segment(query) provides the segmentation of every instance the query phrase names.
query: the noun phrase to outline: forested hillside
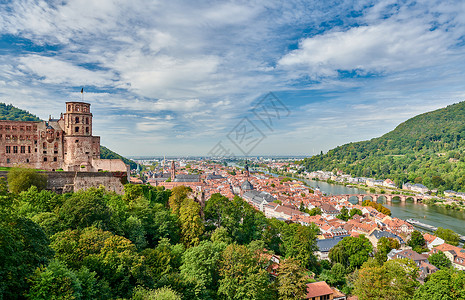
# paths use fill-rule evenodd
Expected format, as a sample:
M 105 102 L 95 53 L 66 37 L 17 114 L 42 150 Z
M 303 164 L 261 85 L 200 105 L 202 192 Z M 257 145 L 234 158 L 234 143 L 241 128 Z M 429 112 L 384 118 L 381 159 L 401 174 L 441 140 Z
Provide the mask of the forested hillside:
M 36 116 L 28 112 L 17 108 L 12 105 L 11 104 L 7 105 L 4 103 L 0 103 L 0 120 L 6 120 L 27 121 L 40 121 L 40 119 Z
M 316 248 L 317 227 L 286 223 L 275 219 L 270 220 L 239 197 L 231 201 L 218 194 L 213 195 L 202 210 L 200 204 L 190 197 L 191 189 L 181 186 L 171 191 L 144 185 L 126 185 L 124 196 L 106 192 L 103 188 L 63 195 L 31 188 L 18 194 L 7 193 L 5 182 L 0 179 L 0 286 L 0 299 L 200 299 L 277 299 L 281 293 L 296 293 L 300 296 L 291 299 L 300 299 L 305 295 L 308 269 L 321 273 L 321 267 L 313 253 Z M 292 274 L 282 274 L 282 283 L 279 287 L 266 270 L 269 263 L 268 255 L 273 252 L 290 258 L 282 261 Z
M 465 192 L 465 101 L 441 109 L 416 116 L 398 125 L 396 129 L 380 137 L 367 141 L 346 144 L 331 150 L 327 153 L 304 159 L 302 163 L 308 171 L 323 170 L 341 170 L 348 174 L 355 176 L 382 178 L 391 178 L 398 184 L 407 181 L 421 183 L 431 188 L 437 188 L 441 191 L 448 189 Z
M 11 104 L 7 105 L 3 103 L 0 103 L 0 120 L 26 121 L 42 121 L 38 117 L 32 114 L 27 111 L 17 108 L 12 105 Z M 103 159 L 122 159 L 126 164 L 130 165 L 131 169 L 137 169 L 137 164 L 133 161 L 128 159 L 120 155 L 101 145 L 100 148 L 100 157 Z

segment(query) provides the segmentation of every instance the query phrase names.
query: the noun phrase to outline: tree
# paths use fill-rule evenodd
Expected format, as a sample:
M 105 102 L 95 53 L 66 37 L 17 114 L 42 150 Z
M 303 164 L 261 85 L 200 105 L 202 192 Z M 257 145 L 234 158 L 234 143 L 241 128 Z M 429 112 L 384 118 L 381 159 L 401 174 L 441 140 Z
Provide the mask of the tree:
M 62 263 L 56 260 L 52 260 L 47 267 L 48 268 L 37 269 L 33 277 L 30 291 L 28 297 L 32 299 L 82 299 L 82 288 L 81 283 L 74 272 L 70 270 Z
M 73 194 L 68 198 L 65 201 L 59 210 L 59 216 L 63 223 L 69 228 L 75 229 L 79 228 L 81 229 L 92 226 L 97 226 L 103 229 L 110 229 L 110 224 L 111 214 L 105 200 L 106 194 L 106 190 L 102 187 L 98 189 L 92 188 L 86 191 L 80 191 Z
M 65 262 L 70 268 L 79 269 L 84 266 L 108 282 L 113 298 L 120 297 L 129 297 L 136 282 L 143 284 L 148 279 L 144 276 L 147 272 L 145 262 L 145 258 L 139 255 L 135 246 L 131 241 L 125 238 L 103 230 L 92 227 L 81 230 L 68 230 L 55 234 L 51 239 L 52 241 L 51 246 L 55 251 L 55 258 Z
M 275 291 L 269 280 L 268 273 L 263 269 L 258 256 L 243 245 L 231 244 L 224 249 L 219 270 L 221 278 L 219 282 L 218 294 L 222 296 L 226 299 L 250 299 L 254 300 L 275 298 Z
M 314 208 L 313 208 L 308 212 L 310 216 L 321 215 L 322 212 L 321 209 L 322 208 L 316 207 Z
M 219 193 L 214 193 L 206 203 L 204 211 L 205 219 L 210 225 L 209 227 L 217 228 L 223 226 L 230 226 L 230 221 L 231 215 L 233 208 L 233 204 L 228 198 L 223 196 Z
M 14 299 L 21 298 L 27 291 L 29 287 L 29 283 L 28 279 L 37 267 L 47 264 L 49 259 L 53 258 L 53 253 L 49 246 L 49 240 L 41 228 L 37 224 L 30 220 L 12 215 L 3 214 L 0 206 L 0 298 L 9 299 Z
M 324 281 L 330 284 L 328 285 L 341 287 L 342 286 L 346 283 L 346 267 L 339 263 L 335 263 L 330 270 L 325 270 L 320 274 L 319 279 Z
M 428 261 L 433 265 L 440 269 L 450 268 L 448 267 L 450 267 L 452 263 L 442 251 L 439 251 L 436 253 L 431 254 L 428 258 Z
M 191 199 L 185 199 L 182 204 L 179 210 L 180 217 L 181 233 L 181 239 L 183 243 L 186 247 L 198 245 L 200 241 L 200 237 L 204 231 L 204 226 L 200 214 L 200 204 Z
M 450 229 L 446 229 L 441 227 L 437 227 L 439 228 L 435 231 L 435 235 L 442 239 L 447 243 L 456 246 L 459 244 L 459 235 Z
M 349 271 L 352 271 L 361 266 L 365 262 L 367 261 L 373 249 L 371 242 L 363 235 L 360 235 L 360 237 L 346 237 L 337 244 L 330 250 L 329 255 L 330 260 L 334 263 L 339 263 L 348 268 Z
M 136 288 L 132 297 L 131 300 L 180 300 L 182 299 L 180 295 L 169 287 L 163 287 L 158 289 L 152 290 L 147 289 L 140 286 Z
M 307 280 L 306 270 L 301 266 L 300 262 L 292 258 L 288 258 L 283 261 L 280 265 L 278 272 L 278 290 L 279 298 L 285 300 L 300 299 L 304 299 L 306 295 L 307 286 L 306 285 Z
M 417 280 L 418 274 L 418 269 L 413 260 L 407 259 L 394 259 L 387 262 L 380 266 L 376 261 L 372 260 L 365 263 L 356 273 L 356 279 L 354 283 L 354 293 L 361 300 L 382 299 L 397 300 L 410 299 L 419 284 Z
M 377 244 L 377 251 L 375 255 L 375 259 L 382 265 L 387 259 L 387 254 L 393 249 L 397 249 L 400 247 L 400 243 L 397 239 L 391 238 L 381 237 Z
M 435 300 L 444 300 L 465 299 L 465 275 L 462 271 L 458 271 L 449 268 L 437 271 L 429 276 L 427 281 L 423 285 L 418 288 L 414 295 L 413 299 L 416 300 L 430 299 Z
M 346 221 L 348 221 L 350 217 L 349 212 L 349 210 L 344 206 L 341 210 L 339 215 L 335 216 L 339 219 Z
M 183 186 L 177 186 L 173 188 L 171 192 L 171 196 L 169 198 L 169 205 L 171 210 L 174 214 L 179 215 L 180 213 L 180 209 L 183 202 L 193 190 L 189 187 Z
M 354 208 L 352 209 L 351 209 L 349 214 L 350 218 L 353 218 L 354 214 L 355 215 L 363 216 L 363 212 L 360 209 Z
M 17 194 L 21 193 L 20 192 L 28 190 L 32 186 L 36 186 L 40 190 L 45 189 L 47 185 L 47 176 L 43 174 L 38 173 L 36 170 L 27 168 L 12 168 L 8 173 L 8 185 L 10 192 Z
M 220 260 L 222 252 L 227 245 L 223 243 L 213 243 L 209 241 L 203 241 L 198 246 L 187 249 L 183 255 L 183 263 L 180 269 L 182 276 L 188 281 L 192 282 L 194 286 L 194 292 L 197 299 L 216 299 L 216 291 L 218 287 L 219 276 L 217 266 Z
M 283 242 L 285 250 L 286 258 L 294 258 L 301 262 L 303 266 L 310 269 L 316 267 L 316 263 L 317 259 L 313 253 L 317 250 L 316 241 L 316 236 L 319 232 L 319 228 L 314 224 L 309 225 L 311 226 L 303 226 L 299 224 L 293 223 L 289 225 L 284 227 L 282 232 L 283 238 Z
M 419 253 L 421 253 L 425 251 L 426 249 L 426 242 L 424 238 L 422 233 L 416 230 L 412 232 L 410 239 L 407 243 L 413 250 Z

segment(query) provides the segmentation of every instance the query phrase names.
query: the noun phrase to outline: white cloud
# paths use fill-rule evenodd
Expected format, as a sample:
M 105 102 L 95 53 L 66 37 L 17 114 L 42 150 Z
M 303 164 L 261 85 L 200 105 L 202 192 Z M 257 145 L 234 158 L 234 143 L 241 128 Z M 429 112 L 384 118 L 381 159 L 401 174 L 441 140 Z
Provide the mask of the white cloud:
M 333 31 L 302 40 L 298 49 L 290 52 L 279 61 L 279 65 L 285 68 L 298 68 L 307 72 L 315 77 L 326 76 L 336 76 L 339 69 L 348 71 L 357 70 L 362 73 L 371 72 L 378 73 L 400 71 L 434 65 L 453 54 L 452 46 L 457 42 L 451 38 L 441 29 L 431 30 L 429 25 L 416 20 L 403 23 L 388 20 L 376 25 L 355 27 L 345 31 Z
M 18 70 L 24 73 L 38 76 L 40 81 L 47 84 L 65 84 L 75 86 L 96 86 L 103 87 L 112 85 L 114 76 L 113 72 L 95 71 L 91 71 L 85 68 L 74 65 L 72 62 L 63 61 L 56 58 L 37 55 L 27 55 L 19 58 Z

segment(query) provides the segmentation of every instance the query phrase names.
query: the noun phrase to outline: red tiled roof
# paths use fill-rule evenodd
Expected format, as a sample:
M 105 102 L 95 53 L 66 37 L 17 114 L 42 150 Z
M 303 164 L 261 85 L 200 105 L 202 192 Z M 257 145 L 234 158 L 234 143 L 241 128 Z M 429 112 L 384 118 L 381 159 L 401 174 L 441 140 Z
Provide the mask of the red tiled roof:
M 310 299 L 314 297 L 318 297 L 320 296 L 333 294 L 333 291 L 327 283 L 323 281 L 319 282 L 308 283 L 307 286 L 307 292 L 306 299 Z

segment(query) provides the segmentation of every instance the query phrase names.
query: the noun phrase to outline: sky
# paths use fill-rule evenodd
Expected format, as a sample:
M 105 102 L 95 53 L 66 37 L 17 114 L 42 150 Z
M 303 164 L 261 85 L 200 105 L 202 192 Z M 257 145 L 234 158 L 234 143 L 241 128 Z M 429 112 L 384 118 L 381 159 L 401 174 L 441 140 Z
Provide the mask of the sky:
M 93 115 L 93 133 L 100 136 L 102 144 L 123 155 L 130 156 L 188 155 L 207 156 L 313 155 L 345 143 L 369 139 L 383 135 L 410 117 L 465 100 L 465 1 L 455 1 L 175 1 L 72 0 L 66 1 L 17 0 L 0 2 L 0 101 L 27 110 L 43 119 L 59 116 L 65 109 L 66 100 L 90 102 Z

